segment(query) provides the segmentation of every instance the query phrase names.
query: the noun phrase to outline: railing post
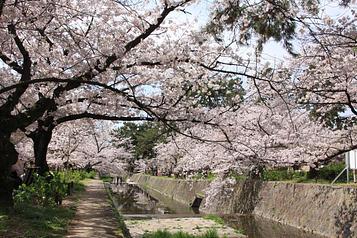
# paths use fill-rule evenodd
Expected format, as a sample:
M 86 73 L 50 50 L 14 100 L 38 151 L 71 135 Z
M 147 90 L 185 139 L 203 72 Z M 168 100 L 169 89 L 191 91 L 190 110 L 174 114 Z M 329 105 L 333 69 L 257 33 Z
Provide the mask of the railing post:
M 346 162 L 347 174 L 347 183 L 349 183 L 349 172 L 350 164 L 349 166 L 350 157 L 350 153 L 352 151 L 349 151 L 348 153 L 347 151 L 345 158 L 346 158 Z

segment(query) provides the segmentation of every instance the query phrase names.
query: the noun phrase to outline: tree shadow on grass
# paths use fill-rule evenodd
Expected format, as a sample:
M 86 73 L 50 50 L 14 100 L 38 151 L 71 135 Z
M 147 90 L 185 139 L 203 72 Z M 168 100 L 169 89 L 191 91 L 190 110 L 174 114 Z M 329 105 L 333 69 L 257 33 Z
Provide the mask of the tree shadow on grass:
M 0 237 L 8 238 L 12 237 L 24 237 L 28 238 L 33 237 L 61 237 L 66 234 L 68 225 L 71 220 L 74 216 L 75 212 L 74 208 L 60 207 L 44 207 L 26 206 L 22 206 L 11 209 L 0 209 Z

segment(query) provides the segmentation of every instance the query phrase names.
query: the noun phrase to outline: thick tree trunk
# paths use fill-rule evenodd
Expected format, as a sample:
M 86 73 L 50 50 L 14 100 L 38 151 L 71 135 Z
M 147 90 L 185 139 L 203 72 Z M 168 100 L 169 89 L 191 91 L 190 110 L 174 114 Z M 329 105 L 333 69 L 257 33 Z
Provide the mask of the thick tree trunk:
M 12 192 L 15 187 L 16 183 L 15 179 L 11 179 L 10 172 L 11 166 L 17 162 L 18 158 L 18 154 L 16 150 L 14 145 L 10 141 L 10 134 L 7 134 L 0 132 L 0 204 L 3 206 L 11 206 L 13 202 L 12 199 Z
M 49 169 L 47 162 L 47 156 L 48 146 L 51 140 L 52 136 L 52 131 L 51 129 L 47 130 L 47 131 L 41 128 L 38 128 L 35 132 L 31 133 L 30 137 L 33 141 L 34 150 L 35 162 L 35 166 L 39 167 L 39 171 L 37 172 L 41 175 L 43 175 L 50 170 Z

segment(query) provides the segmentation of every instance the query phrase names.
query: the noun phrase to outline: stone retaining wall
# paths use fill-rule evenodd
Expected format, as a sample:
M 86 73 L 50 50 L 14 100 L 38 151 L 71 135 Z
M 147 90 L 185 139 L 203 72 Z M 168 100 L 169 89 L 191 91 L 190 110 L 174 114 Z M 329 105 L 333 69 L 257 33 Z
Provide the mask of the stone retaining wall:
M 182 203 L 186 204 L 189 206 L 192 204 L 196 197 L 204 197 L 204 189 L 209 185 L 209 181 L 195 181 L 176 179 L 161 177 L 150 176 L 141 174 L 135 174 L 129 179 L 138 184 L 142 187 L 147 187 L 162 194 Z
M 204 212 L 221 214 L 248 213 L 266 218 L 302 229 L 329 237 L 357 237 L 357 188 L 346 187 L 315 184 L 299 184 L 280 182 L 264 182 L 256 180 L 239 181 L 234 190 L 233 195 L 228 198 L 223 197 L 213 206 L 204 208 Z M 206 181 L 191 181 L 150 176 L 137 174 L 130 179 L 142 186 L 146 186 L 176 200 L 184 203 L 188 205 L 192 203 L 196 196 L 204 195 L 204 190 L 210 183 Z
M 357 189 L 355 188 L 332 186 L 328 185 L 306 184 L 298 184 L 278 182 L 269 182 L 263 184 L 258 194 L 258 201 L 255 206 L 253 214 L 278 221 L 282 223 L 294 226 L 306 230 L 314 232 L 331 237 L 357 237 Z

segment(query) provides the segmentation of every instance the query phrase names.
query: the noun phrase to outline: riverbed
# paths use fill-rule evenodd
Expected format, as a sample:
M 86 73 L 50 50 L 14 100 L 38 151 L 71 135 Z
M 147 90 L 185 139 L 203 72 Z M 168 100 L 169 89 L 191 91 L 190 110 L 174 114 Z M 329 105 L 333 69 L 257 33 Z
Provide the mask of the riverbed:
M 185 205 L 148 188 L 142 188 L 134 184 L 124 183 L 119 184 L 111 186 L 118 209 L 124 218 L 126 225 L 134 238 L 139 238 L 146 232 L 166 229 L 172 232 L 183 231 L 195 234 L 201 234 L 212 228 L 216 230 L 220 236 L 226 236 L 229 238 L 238 237 L 261 238 L 281 238 L 323 238 L 321 236 L 310 233 L 282 224 L 258 217 L 250 216 L 227 215 L 222 217 L 226 223 L 223 225 L 211 220 L 205 218 L 207 214 L 201 213 L 198 208 L 192 208 Z

